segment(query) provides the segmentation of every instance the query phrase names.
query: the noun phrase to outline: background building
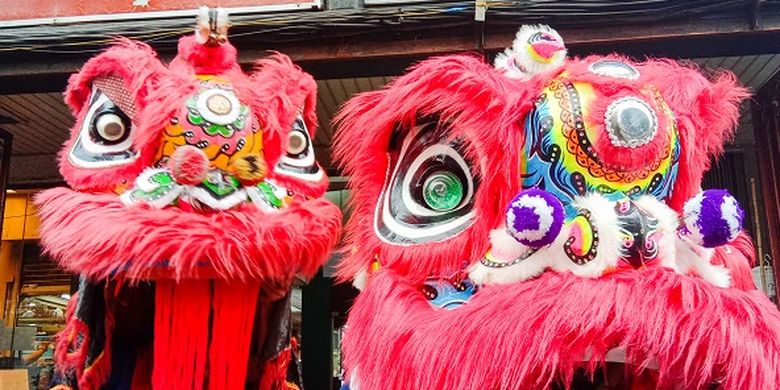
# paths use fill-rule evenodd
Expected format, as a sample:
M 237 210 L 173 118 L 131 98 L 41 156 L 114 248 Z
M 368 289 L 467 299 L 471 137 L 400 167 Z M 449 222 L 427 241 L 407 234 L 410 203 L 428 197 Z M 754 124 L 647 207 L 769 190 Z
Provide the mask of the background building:
M 636 57 L 659 56 L 693 60 L 706 69 L 730 69 L 756 96 L 744 104 L 737 134 L 724 156 L 706 176 L 705 187 L 728 187 L 748 212 L 746 227 L 756 241 L 763 268 L 756 268 L 757 279 L 768 294 L 776 296 L 777 272 L 772 273 L 775 259 L 780 259 L 780 33 L 780 0 L 712 0 L 620 1 L 598 0 L 579 2 L 548 0 L 505 1 L 301 0 L 224 0 L 204 1 L 140 0 L 97 1 L 55 0 L 22 7 L 15 2 L 0 0 L 0 148 L 3 157 L 0 172 L 6 196 L 0 262 L 0 315 L 8 329 L 34 325 L 41 341 L 58 328 L 60 312 L 71 289 L 71 279 L 40 254 L 37 244 L 37 218 L 29 197 L 38 189 L 64 184 L 56 168 L 56 155 L 74 120 L 61 98 L 69 75 L 118 35 L 147 41 L 166 59 L 172 58 L 178 37 L 192 31 L 194 8 L 201 3 L 229 8 L 233 25 L 230 36 L 245 67 L 272 49 L 286 53 L 317 79 L 320 128 L 315 141 L 319 159 L 332 178 L 330 198 L 342 206 L 346 204 L 346 181 L 329 159 L 333 130 L 329 122 L 341 103 L 356 93 L 380 88 L 414 62 L 430 56 L 472 50 L 490 59 L 510 43 L 518 26 L 524 23 L 547 23 L 559 30 L 573 56 L 619 52 Z M 299 302 L 305 383 L 312 389 L 325 388 L 339 372 L 339 331 L 354 291 L 347 285 L 334 286 L 332 280 L 332 263 L 302 291 Z M 486 6 L 484 22 L 474 17 Z

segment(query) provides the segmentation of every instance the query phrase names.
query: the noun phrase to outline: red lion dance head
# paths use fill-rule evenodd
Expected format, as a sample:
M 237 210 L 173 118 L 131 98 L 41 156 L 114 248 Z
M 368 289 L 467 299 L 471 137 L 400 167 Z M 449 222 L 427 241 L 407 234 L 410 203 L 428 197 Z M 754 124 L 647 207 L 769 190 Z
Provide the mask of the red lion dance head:
M 258 61 L 250 74 L 243 73 L 237 61 L 237 52 L 226 39 L 227 19 L 223 11 L 202 9 L 197 34 L 180 39 L 177 56 L 166 67 L 148 46 L 125 39 L 89 61 L 70 79 L 66 99 L 78 121 L 60 154 L 60 169 L 70 187 L 44 191 L 37 199 L 42 220 L 42 245 L 64 268 L 82 275 L 81 289 L 73 301 L 67 328 L 59 335 L 56 357 L 63 384 L 85 389 L 112 388 L 209 389 L 284 387 L 289 350 L 289 290 L 295 277 L 311 278 L 332 249 L 338 236 L 341 215 L 338 207 L 322 198 L 328 179 L 314 158 L 312 140 L 317 121 L 315 115 L 316 85 L 313 79 L 280 53 Z
M 340 268 L 342 278 L 353 278 L 362 289 L 350 313 L 344 343 L 345 361 L 352 387 L 361 389 L 515 389 L 569 387 L 584 381 L 595 385 L 614 362 L 621 362 L 622 386 L 674 388 L 705 388 L 714 384 L 729 389 L 777 388 L 780 383 L 780 314 L 767 298 L 749 285 L 750 241 L 740 232 L 743 214 L 733 197 L 720 190 L 700 191 L 701 177 L 733 131 L 740 101 L 747 95 L 728 73 L 708 79 L 694 67 L 665 60 L 632 61 L 615 55 L 564 60 L 558 34 L 544 26 L 521 30 L 514 47 L 497 59 L 498 70 L 471 56 L 439 57 L 422 62 L 382 90 L 363 94 L 348 102 L 339 116 L 336 153 L 352 180 L 354 214 L 347 228 L 353 249 Z M 550 66 L 527 66 L 527 58 Z

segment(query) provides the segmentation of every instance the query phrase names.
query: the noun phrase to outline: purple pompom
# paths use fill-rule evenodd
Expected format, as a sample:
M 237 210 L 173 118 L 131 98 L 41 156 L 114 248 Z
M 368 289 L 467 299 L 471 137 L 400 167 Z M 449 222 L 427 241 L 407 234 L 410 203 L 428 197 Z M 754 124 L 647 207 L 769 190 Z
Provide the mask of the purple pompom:
M 564 211 L 560 200 L 552 194 L 543 190 L 533 188 L 522 191 L 514 198 L 507 209 L 506 216 L 507 232 L 519 242 L 527 246 L 536 248 L 553 243 L 561 230 L 564 220 Z
M 700 245 L 710 248 L 724 245 L 734 240 L 741 230 L 744 217 L 744 211 L 734 197 L 726 190 L 707 190 L 701 192 L 686 202 L 684 209 L 684 218 L 685 228 L 690 234 L 690 239 Z

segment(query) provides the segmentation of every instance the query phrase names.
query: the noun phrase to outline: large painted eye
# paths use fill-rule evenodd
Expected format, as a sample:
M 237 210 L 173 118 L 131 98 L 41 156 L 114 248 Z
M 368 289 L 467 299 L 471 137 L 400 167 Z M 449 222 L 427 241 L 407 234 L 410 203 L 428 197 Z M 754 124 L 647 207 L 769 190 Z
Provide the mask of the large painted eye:
M 323 178 L 323 173 L 319 166 L 316 162 L 313 144 L 310 138 L 308 130 L 302 116 L 298 115 L 293 124 L 288 136 L 286 153 L 280 159 L 276 166 L 275 172 L 288 176 L 310 181 L 318 181 Z
M 390 156 L 398 156 L 391 163 L 391 167 L 375 218 L 375 228 L 378 236 L 387 242 L 402 245 L 410 245 L 445 240 L 460 233 L 468 227 L 473 219 L 473 199 L 478 183 L 472 170 L 464 157 L 463 141 L 447 138 L 447 129 L 434 121 L 418 125 L 408 132 L 402 140 L 391 146 Z
M 128 164 L 137 158 L 137 154 L 132 148 L 132 140 L 133 127 L 130 117 L 105 94 L 96 84 L 101 84 L 97 81 L 93 84 L 92 93 L 87 111 L 82 121 L 78 136 L 68 156 L 70 162 L 74 165 L 81 168 L 106 168 Z M 115 91 L 115 87 L 110 90 Z
M 120 141 L 127 136 L 129 124 L 126 119 L 123 118 L 116 114 L 110 113 L 106 113 L 98 117 L 96 121 L 95 128 L 96 133 L 100 140 L 109 143 L 115 143 Z

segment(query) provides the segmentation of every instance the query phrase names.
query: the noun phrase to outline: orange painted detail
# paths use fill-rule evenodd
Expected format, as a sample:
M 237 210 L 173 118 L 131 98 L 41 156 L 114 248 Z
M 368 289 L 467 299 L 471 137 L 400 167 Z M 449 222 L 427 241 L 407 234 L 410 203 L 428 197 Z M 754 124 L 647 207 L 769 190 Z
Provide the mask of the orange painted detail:
M 164 129 L 161 144 L 154 160 L 164 163 L 178 147 L 185 145 L 195 146 L 204 152 L 210 162 L 210 166 L 226 172 L 233 172 L 232 167 L 240 160 L 250 155 L 260 160 L 263 155 L 263 142 L 258 120 L 247 106 L 238 99 L 229 82 L 218 77 L 200 75 L 196 78 L 200 81 L 201 90 L 194 96 L 190 97 L 177 118 L 173 119 Z M 228 117 L 230 122 L 223 125 L 210 123 L 208 119 L 221 120 Z M 222 99 L 209 106 L 209 103 L 216 98 Z M 221 105 L 216 103 L 224 103 L 225 111 Z
M 136 13 L 174 11 L 196 9 L 204 2 L 191 0 L 126 0 L 104 1 L 74 0 L 28 0 L 21 3 L 2 0 L 0 10 L 0 20 L 18 20 L 48 18 L 54 18 L 125 13 Z M 228 8 L 251 7 L 278 5 L 311 4 L 310 0 L 218 0 L 209 6 Z M 133 5 L 138 4 L 146 3 L 146 6 Z

